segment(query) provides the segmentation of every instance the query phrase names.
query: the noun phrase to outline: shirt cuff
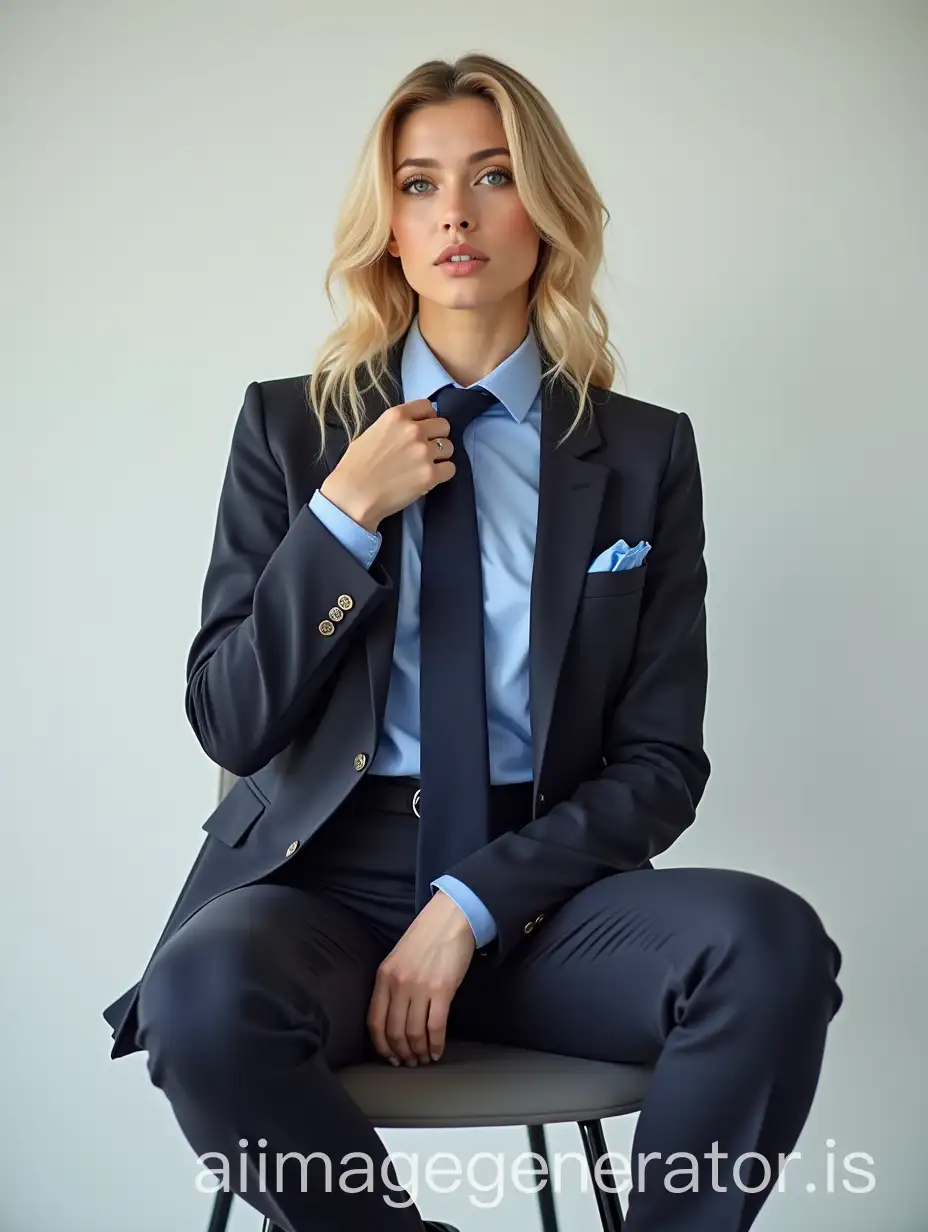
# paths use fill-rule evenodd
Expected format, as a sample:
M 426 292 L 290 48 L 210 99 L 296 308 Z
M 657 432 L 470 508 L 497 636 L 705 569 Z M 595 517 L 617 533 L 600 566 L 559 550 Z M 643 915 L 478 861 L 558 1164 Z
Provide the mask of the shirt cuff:
M 379 532 L 369 532 L 327 498 L 317 489 L 308 503 L 309 508 L 344 547 L 366 568 L 370 567 L 381 545 L 382 537 Z
M 477 949 L 482 948 L 495 939 L 498 930 L 493 917 L 478 896 L 465 884 L 453 876 L 446 874 L 431 882 L 432 887 L 443 891 L 457 903 L 467 918 L 474 936 Z

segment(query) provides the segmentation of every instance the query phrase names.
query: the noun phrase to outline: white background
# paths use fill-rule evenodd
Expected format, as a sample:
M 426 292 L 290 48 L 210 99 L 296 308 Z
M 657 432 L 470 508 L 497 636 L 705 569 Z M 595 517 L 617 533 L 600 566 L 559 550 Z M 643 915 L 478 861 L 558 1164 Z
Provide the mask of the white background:
M 511 62 L 546 92 L 576 141 L 612 213 L 602 293 L 633 395 L 688 412 L 695 426 L 705 482 L 711 687 L 705 735 L 714 770 L 694 827 L 663 861 L 749 868 L 781 880 L 810 898 L 843 951 L 844 1006 L 832 1026 L 816 1103 L 797 1148 L 808 1162 L 758 1220 L 763 1232 L 914 1232 L 923 1225 L 925 757 L 926 295 L 926 5 L 913 3 L 616 3 L 372 3 L 6 3 L 2 10 L 2 437 L 3 613 L 3 819 L 0 1226 L 115 1232 L 206 1228 L 208 1200 L 193 1190 L 194 1158 L 138 1054 L 115 1064 L 101 1009 L 137 979 L 198 848 L 218 779 L 183 717 L 184 672 L 233 424 L 249 381 L 305 373 L 332 319 L 321 286 L 336 209 L 366 130 L 399 77 L 420 61 L 479 49 Z M 488 1232 L 537 1228 L 534 1198 L 511 1191 L 497 1209 L 476 1211 L 464 1192 L 423 1198 L 423 1214 Z M 522 1150 L 520 1131 L 387 1134 L 392 1150 Z M 877 1186 L 869 1196 L 826 1193 L 825 1144 L 873 1155 Z M 564 1228 L 596 1227 L 592 1193 L 563 1195 Z M 633 1120 L 606 1123 L 610 1148 L 628 1152 Z M 239 1202 L 233 1228 L 258 1230 L 259 1216 Z M 575 1129 L 552 1133 L 553 1149 L 580 1150 Z

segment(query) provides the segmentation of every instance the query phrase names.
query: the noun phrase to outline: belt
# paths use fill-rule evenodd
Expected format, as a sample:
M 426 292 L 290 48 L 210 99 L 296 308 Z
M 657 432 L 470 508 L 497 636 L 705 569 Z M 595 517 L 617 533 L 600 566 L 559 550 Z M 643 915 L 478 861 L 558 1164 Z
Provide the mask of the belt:
M 354 788 L 346 803 L 384 811 L 410 814 L 420 818 L 422 794 L 418 779 L 408 776 L 392 776 L 367 774 Z M 505 824 L 525 824 L 532 819 L 533 782 L 526 781 L 490 786 L 491 815 L 495 821 Z

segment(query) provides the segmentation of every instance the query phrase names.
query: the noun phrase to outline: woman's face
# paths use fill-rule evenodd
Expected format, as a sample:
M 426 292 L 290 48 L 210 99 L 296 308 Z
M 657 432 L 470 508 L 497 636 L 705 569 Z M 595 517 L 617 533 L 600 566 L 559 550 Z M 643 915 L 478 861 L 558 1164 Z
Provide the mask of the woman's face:
M 524 209 L 514 184 L 512 166 L 502 125 L 493 103 L 476 96 L 422 107 L 408 115 L 395 133 L 392 230 L 388 253 L 400 259 L 407 283 L 423 298 L 443 307 L 462 309 L 496 305 L 514 295 L 527 304 L 527 284 L 539 257 L 539 234 Z M 471 264 L 437 263 L 443 248 L 465 242 L 481 252 L 487 260 Z M 414 165 L 406 160 L 427 160 L 428 166 Z

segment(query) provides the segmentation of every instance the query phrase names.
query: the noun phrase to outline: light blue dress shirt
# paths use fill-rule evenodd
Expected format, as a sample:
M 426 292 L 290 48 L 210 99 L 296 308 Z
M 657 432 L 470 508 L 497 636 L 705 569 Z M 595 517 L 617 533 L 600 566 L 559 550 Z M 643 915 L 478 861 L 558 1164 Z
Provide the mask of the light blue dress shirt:
M 529 639 L 530 597 L 537 519 L 541 421 L 541 359 L 531 328 L 520 346 L 478 384 L 492 393 L 497 400 L 464 430 L 463 441 L 473 471 L 484 585 L 487 706 L 491 784 L 525 782 L 533 779 L 529 696 Z M 403 509 L 402 557 L 394 657 L 385 710 L 383 734 L 369 770 L 370 774 L 419 776 L 419 590 L 421 558 L 423 497 Z M 431 399 L 443 386 L 455 383 L 425 342 L 415 319 L 407 334 L 401 361 L 402 400 Z M 367 531 L 316 490 L 308 506 L 365 568 L 371 565 L 380 547 L 381 534 Z M 478 948 L 495 938 L 496 923 L 478 896 L 459 879 L 445 875 L 430 883 L 456 900 L 469 920 Z

